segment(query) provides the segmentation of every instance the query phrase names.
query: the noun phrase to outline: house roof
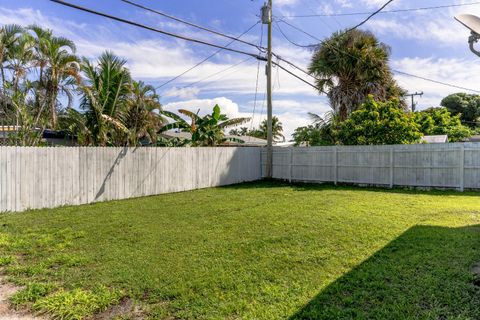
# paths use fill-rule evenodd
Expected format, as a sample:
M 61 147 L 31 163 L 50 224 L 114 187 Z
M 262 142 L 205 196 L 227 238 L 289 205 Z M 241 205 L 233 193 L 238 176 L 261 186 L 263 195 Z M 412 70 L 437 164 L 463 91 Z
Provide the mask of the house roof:
M 448 136 L 446 135 L 426 135 L 421 138 L 421 142 L 426 143 L 432 144 L 439 143 L 448 143 Z
M 470 137 L 465 141 L 468 142 L 480 142 L 480 135 L 474 135 Z
M 240 143 L 233 141 L 227 141 L 224 145 L 235 146 L 255 146 L 262 147 L 268 145 L 266 140 L 248 136 L 225 135 L 226 138 L 236 139 L 244 141 L 244 143 Z M 168 131 L 161 134 L 168 138 L 191 139 L 191 134 L 187 132 Z

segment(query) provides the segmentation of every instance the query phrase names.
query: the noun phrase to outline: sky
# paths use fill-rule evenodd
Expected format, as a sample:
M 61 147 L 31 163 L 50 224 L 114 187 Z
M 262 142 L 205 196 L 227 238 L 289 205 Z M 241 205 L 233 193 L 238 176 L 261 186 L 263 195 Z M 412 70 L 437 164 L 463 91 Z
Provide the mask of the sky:
M 78 55 L 94 60 L 104 51 L 109 50 L 126 59 L 133 77 L 158 87 L 196 64 L 218 49 L 187 42 L 56 4 L 47 0 L 0 0 L 0 24 L 14 23 L 26 26 L 34 23 L 49 29 L 76 42 Z M 361 28 L 371 31 L 392 49 L 390 64 L 392 69 L 480 91 L 480 60 L 469 51 L 467 39 L 470 32 L 453 19 L 456 14 L 465 13 L 480 15 L 480 0 L 478 4 L 432 10 L 378 14 Z M 174 111 L 183 108 L 203 114 L 210 112 L 216 103 L 230 117 L 249 117 L 253 119 L 247 126 L 253 128 L 266 118 L 265 87 L 265 64 L 245 55 L 223 51 L 207 62 L 176 80 L 158 89 L 164 109 Z M 258 22 L 262 0 L 165 0 L 161 1 L 133 0 L 138 3 L 195 23 L 236 37 L 254 26 L 242 39 L 249 42 L 266 45 L 266 27 Z M 376 11 L 387 0 L 273 0 L 274 16 L 278 19 L 283 19 L 320 39 L 324 39 L 336 31 L 356 25 L 366 17 L 361 15 L 298 18 L 293 16 L 317 14 L 329 14 Z M 330 110 L 327 99 L 313 88 L 281 70 L 274 68 L 273 111 L 283 124 L 285 136 L 289 139 L 295 128 L 309 124 L 308 112 L 321 114 Z M 221 45 L 227 44 L 231 40 L 205 32 L 116 0 L 67 0 L 73 3 L 171 32 Z M 395 78 L 401 86 L 410 92 L 423 91 L 424 95 L 417 99 L 419 110 L 439 105 L 443 97 L 456 92 L 471 92 L 403 75 L 397 74 Z M 287 41 L 275 25 L 273 32 L 273 52 L 303 68 L 308 66 L 312 53 L 310 49 L 296 46 Z M 385 10 L 475 3 L 475 0 L 395 0 Z M 280 27 L 292 42 L 305 45 L 315 43 L 314 39 L 282 23 Z M 230 47 L 257 54 L 257 48 L 237 43 Z M 289 69 L 308 80 L 305 75 L 285 65 Z

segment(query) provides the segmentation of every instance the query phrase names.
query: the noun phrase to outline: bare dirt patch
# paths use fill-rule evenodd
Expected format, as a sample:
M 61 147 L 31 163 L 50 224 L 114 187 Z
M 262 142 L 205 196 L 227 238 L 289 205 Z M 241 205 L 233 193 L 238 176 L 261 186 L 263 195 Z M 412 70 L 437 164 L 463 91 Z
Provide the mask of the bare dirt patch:
M 4 282 L 4 278 L 0 278 L 0 320 L 41 320 L 45 318 L 32 315 L 27 312 L 23 311 L 18 311 L 11 309 L 9 301 L 9 297 L 18 292 L 21 288 Z

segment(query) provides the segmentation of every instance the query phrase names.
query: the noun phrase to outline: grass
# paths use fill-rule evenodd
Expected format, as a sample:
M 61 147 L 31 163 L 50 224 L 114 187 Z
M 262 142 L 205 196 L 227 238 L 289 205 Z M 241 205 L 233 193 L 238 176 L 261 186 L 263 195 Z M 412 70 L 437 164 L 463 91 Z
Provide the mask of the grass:
M 472 269 L 480 260 L 480 200 L 479 193 L 427 192 L 305 185 L 293 186 L 277 183 L 261 182 L 242 185 L 98 204 L 0 215 L 0 264 L 9 280 L 26 287 L 11 299 L 16 306 L 26 306 L 62 319 L 82 319 L 104 310 L 125 298 L 131 298 L 142 304 L 147 318 L 158 319 L 480 319 L 480 286 Z

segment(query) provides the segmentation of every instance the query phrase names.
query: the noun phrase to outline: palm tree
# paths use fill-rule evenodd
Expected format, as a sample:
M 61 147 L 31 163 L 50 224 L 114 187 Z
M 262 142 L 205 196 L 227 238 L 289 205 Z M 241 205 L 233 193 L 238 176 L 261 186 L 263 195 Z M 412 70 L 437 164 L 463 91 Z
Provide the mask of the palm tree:
M 402 97 L 403 91 L 393 79 L 388 63 L 391 48 L 381 42 L 370 32 L 355 29 L 349 32 L 336 32 L 328 39 L 320 44 L 313 55 L 309 70 L 316 79 L 316 84 L 321 93 L 326 93 L 334 110 L 338 114 L 341 121 L 345 120 L 351 112 L 359 108 L 370 93 L 378 100 L 384 100 L 394 97 Z
M 85 111 L 86 121 L 86 125 L 91 135 L 90 141 L 95 145 L 103 146 L 110 145 L 122 146 L 126 144 L 125 136 L 129 134 L 129 130 L 122 122 L 122 116 L 127 107 L 126 105 L 131 89 L 131 78 L 128 69 L 125 67 L 126 61 L 116 56 L 110 52 L 105 52 L 100 56 L 97 66 L 93 65 L 88 59 L 83 58 L 82 69 L 87 81 L 80 86 L 83 93 L 80 106 Z
M 273 140 L 276 141 L 281 141 L 285 142 L 285 138 L 283 134 L 283 124 L 282 124 L 277 116 L 273 116 L 272 119 L 272 132 Z M 268 125 L 267 120 L 265 120 L 260 124 L 260 128 L 258 131 L 257 137 L 265 139 L 267 139 L 268 131 Z
M 248 127 L 241 127 L 239 128 L 230 130 L 229 134 L 231 135 L 242 136 L 247 136 L 249 134 L 249 130 Z
M 145 138 L 151 143 L 157 141 L 157 133 L 164 124 L 166 120 L 160 115 L 161 105 L 159 101 L 159 97 L 156 92 L 154 87 L 141 81 L 140 82 L 132 81 L 131 92 L 127 101 L 127 108 L 124 115 L 122 116 L 124 125 L 129 129 L 128 140 L 130 146 L 137 146 L 140 139 Z
M 10 52 L 17 42 L 19 38 L 23 32 L 23 28 L 18 25 L 13 24 L 0 27 L 0 76 L 2 79 L 1 84 L 2 88 L 1 95 L 2 93 L 1 99 L 3 114 L 7 119 L 11 116 L 11 111 L 9 105 L 14 108 L 11 104 L 11 99 L 8 99 L 8 95 L 7 91 L 9 86 L 7 80 L 5 72 L 6 63 L 11 56 Z
M 241 140 L 232 138 L 226 138 L 224 132 L 225 129 L 237 126 L 250 121 L 250 118 L 238 118 L 228 119 L 226 115 L 222 114 L 219 106 L 215 105 L 212 113 L 203 117 L 198 116 L 199 111 L 196 113 L 180 108 L 179 113 L 189 118 L 192 121 L 188 122 L 178 115 L 174 113 L 166 111 L 162 111 L 162 114 L 176 121 L 166 125 L 159 132 L 165 132 L 174 129 L 179 129 L 184 132 L 187 132 L 191 134 L 191 142 L 192 146 L 212 146 L 219 145 L 227 141 L 231 141 L 243 143 Z
M 30 27 L 34 35 L 35 43 L 35 66 L 39 68 L 39 88 L 44 89 L 45 100 L 48 107 L 50 123 L 51 128 L 57 128 L 57 116 L 58 96 L 60 92 L 67 96 L 70 106 L 73 101 L 73 96 L 72 92 L 75 88 L 75 86 L 80 80 L 80 69 L 79 60 L 75 53 L 76 49 L 75 45 L 72 41 L 62 37 L 55 37 L 50 30 L 45 30 L 37 26 Z M 37 104 L 40 104 L 38 97 Z

